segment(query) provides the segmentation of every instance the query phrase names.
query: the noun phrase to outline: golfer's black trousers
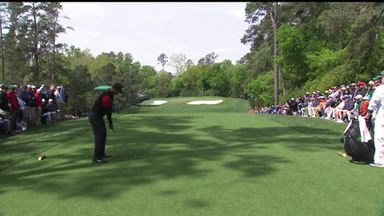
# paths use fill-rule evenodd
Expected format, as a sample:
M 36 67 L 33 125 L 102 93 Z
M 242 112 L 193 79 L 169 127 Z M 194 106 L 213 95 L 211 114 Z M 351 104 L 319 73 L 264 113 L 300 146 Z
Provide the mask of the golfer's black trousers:
M 91 113 L 88 117 L 89 120 L 93 130 L 94 136 L 94 153 L 93 158 L 94 160 L 98 159 L 102 159 L 105 153 L 106 135 L 107 135 L 105 123 L 103 117 L 100 117 L 94 114 L 95 113 Z

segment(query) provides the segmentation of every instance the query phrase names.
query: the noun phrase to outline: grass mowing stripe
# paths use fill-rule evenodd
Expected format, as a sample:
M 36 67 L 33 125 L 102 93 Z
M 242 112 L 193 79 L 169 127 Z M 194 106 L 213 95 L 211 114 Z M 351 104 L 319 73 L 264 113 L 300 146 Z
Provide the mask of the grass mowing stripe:
M 293 126 L 289 124 L 288 123 L 283 121 L 283 120 L 284 117 L 282 115 L 279 120 L 279 118 L 273 118 L 272 115 L 260 115 L 263 117 L 271 120 L 289 128 L 291 130 L 297 131 L 312 137 L 313 138 L 317 140 L 320 140 L 326 143 L 333 144 L 334 144 L 334 142 L 324 138 L 320 137 L 313 133 L 308 133 L 308 131 L 306 131 L 298 127 Z M 296 117 L 292 117 L 295 118 L 303 118 L 298 116 Z M 340 137 L 340 138 L 343 136 L 341 132 Z M 289 118 L 292 116 L 288 117 Z M 318 120 L 320 120 L 319 118 Z

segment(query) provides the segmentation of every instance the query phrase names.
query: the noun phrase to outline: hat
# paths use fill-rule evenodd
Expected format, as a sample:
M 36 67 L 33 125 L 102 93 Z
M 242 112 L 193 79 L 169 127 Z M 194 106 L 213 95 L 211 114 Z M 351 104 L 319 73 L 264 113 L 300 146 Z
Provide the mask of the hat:
M 367 84 L 365 82 L 361 81 L 357 84 L 362 87 L 362 86 L 366 86 Z
M 382 71 L 378 74 L 381 74 L 379 75 L 383 77 L 384 75 L 384 71 Z
M 345 85 L 341 85 L 340 87 L 343 88 L 341 87 L 345 87 Z
M 355 96 L 355 99 L 361 99 L 363 96 L 360 94 L 359 94 Z
M 374 81 L 379 80 L 384 76 L 379 75 L 373 78 Z
M 371 81 L 368 82 L 368 85 L 372 86 L 376 84 L 373 83 L 375 82 L 371 80 Z
M 351 83 L 351 86 L 356 86 L 356 83 Z
M 351 86 L 346 86 L 347 89 L 351 88 L 349 87 Z
M 53 99 L 50 99 L 47 101 L 52 102 L 53 102 Z
M 364 96 L 363 99 L 364 100 L 368 100 L 370 98 L 368 96 Z
M 346 87 L 342 87 L 341 90 L 346 90 Z
M 324 99 L 325 97 L 324 96 L 320 96 L 319 99 Z
M 308 95 L 311 93 L 307 92 L 304 94 Z
M 33 89 L 36 89 L 36 86 L 35 85 L 31 85 L 32 90 Z
M 325 90 L 326 95 L 328 93 L 330 92 L 327 90 Z
M 116 89 L 121 93 L 123 93 L 122 89 L 123 87 L 120 83 L 116 83 L 112 85 L 112 88 Z

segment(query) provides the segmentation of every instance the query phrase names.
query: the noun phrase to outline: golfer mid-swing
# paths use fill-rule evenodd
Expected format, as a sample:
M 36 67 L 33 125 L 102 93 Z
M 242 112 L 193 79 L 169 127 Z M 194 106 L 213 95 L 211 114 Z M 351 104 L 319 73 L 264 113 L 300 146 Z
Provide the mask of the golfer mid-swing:
M 111 89 L 108 90 L 101 93 L 96 100 L 93 106 L 90 110 L 88 117 L 93 130 L 94 136 L 94 142 L 95 146 L 94 148 L 93 163 L 105 163 L 108 161 L 104 159 L 112 156 L 105 154 L 105 150 L 106 138 L 107 135 L 105 123 L 103 118 L 106 114 L 110 129 L 113 130 L 113 125 L 111 115 L 112 117 L 112 107 L 114 96 L 122 92 L 122 84 L 118 83 L 113 84 Z

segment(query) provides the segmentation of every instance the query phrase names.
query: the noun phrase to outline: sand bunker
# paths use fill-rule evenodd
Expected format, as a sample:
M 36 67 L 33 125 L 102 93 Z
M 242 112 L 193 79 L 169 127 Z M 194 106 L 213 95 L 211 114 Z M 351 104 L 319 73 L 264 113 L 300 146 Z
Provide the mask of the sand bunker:
M 167 103 L 167 101 L 163 100 L 155 100 L 149 105 L 161 105 Z
M 192 101 L 187 103 L 187 104 L 194 105 L 200 105 L 204 104 L 209 105 L 213 105 L 218 104 L 223 102 L 223 100 L 201 100 L 197 101 Z

